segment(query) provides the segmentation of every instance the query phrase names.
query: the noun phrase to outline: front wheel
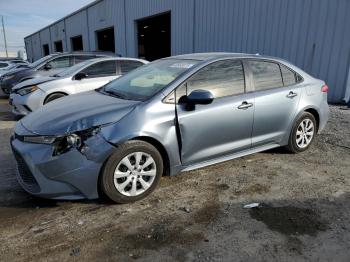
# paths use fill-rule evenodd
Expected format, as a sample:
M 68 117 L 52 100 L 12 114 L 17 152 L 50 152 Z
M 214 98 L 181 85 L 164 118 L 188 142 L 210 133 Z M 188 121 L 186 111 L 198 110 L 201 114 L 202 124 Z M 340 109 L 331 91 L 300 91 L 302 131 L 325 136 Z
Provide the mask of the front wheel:
M 293 128 L 290 135 L 289 142 L 287 148 L 290 152 L 297 153 L 302 152 L 308 149 L 312 143 L 317 130 L 316 129 L 316 122 L 315 118 L 312 114 L 308 112 L 304 112 L 298 119 L 294 124 Z
M 101 175 L 100 184 L 102 190 L 106 196 L 115 202 L 120 203 L 130 203 L 142 199 L 151 193 L 156 188 L 163 173 L 163 163 L 162 158 L 158 150 L 150 144 L 143 141 L 133 140 L 134 141 L 129 141 L 119 147 L 111 156 L 107 161 Z
M 66 96 L 65 94 L 61 93 L 54 93 L 50 95 L 44 100 L 44 105 L 52 101 L 60 98 Z

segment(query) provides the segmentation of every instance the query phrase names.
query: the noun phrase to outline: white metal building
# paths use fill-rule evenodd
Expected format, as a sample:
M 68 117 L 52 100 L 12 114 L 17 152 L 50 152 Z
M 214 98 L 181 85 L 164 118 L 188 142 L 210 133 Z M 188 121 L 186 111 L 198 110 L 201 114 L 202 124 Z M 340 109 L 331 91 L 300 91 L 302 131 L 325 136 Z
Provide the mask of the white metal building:
M 166 56 L 193 52 L 222 51 L 257 53 L 285 58 L 316 77 L 326 80 L 330 87 L 329 98 L 330 102 L 339 102 L 350 95 L 349 73 L 350 69 L 350 0 L 344 0 L 156 0 L 99 0 L 24 38 L 28 59 L 32 61 L 52 52 L 82 50 L 88 51 L 101 50 L 113 51 L 124 56 L 141 57 L 151 60 Z

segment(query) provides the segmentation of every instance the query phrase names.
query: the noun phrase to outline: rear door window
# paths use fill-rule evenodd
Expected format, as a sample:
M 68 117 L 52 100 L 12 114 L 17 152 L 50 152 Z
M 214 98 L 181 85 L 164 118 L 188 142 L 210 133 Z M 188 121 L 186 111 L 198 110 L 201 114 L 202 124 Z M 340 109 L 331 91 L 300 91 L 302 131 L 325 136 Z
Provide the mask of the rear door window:
M 279 64 L 273 62 L 261 61 L 248 61 L 249 64 L 252 71 L 253 75 L 255 90 L 258 91 L 270 89 L 275 88 L 283 87 L 283 82 L 280 68 Z
M 87 78 L 92 78 L 109 76 L 116 75 L 116 61 L 102 61 L 104 62 L 99 62 L 95 64 L 90 66 L 82 71 L 84 73 L 87 75 Z
M 281 67 L 281 71 L 283 79 L 284 86 L 287 86 L 294 85 L 302 81 L 303 79 L 299 74 L 293 71 L 287 67 L 281 64 L 280 67 Z
M 6 63 L 0 63 L 0 68 L 4 68 L 8 66 L 8 64 Z
M 143 63 L 139 62 L 140 61 L 126 60 L 119 60 L 121 74 L 123 75 L 143 65 Z

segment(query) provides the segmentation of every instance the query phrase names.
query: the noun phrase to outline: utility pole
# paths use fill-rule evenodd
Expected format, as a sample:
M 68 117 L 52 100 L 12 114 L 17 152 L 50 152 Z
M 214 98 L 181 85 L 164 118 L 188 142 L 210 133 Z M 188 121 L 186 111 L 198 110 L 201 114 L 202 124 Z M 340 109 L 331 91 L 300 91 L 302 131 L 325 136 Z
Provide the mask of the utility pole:
M 5 28 L 4 23 L 4 19 L 2 15 L 2 25 L 3 31 L 4 43 L 5 47 L 6 57 L 8 57 L 7 43 L 6 38 Z

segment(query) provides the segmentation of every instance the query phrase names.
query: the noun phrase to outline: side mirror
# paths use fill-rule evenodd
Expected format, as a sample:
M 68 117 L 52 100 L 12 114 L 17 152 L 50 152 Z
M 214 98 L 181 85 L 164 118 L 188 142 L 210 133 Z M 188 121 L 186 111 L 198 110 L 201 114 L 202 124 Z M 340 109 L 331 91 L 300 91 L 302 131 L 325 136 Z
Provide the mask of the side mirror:
M 80 72 L 75 75 L 75 80 L 81 80 L 85 78 L 87 78 L 87 74 L 83 72 Z
M 44 66 L 44 70 L 46 70 L 47 71 L 52 69 L 52 65 L 49 63 Z
M 198 89 L 191 92 L 188 96 L 184 97 L 183 102 L 195 105 L 196 104 L 206 105 L 212 103 L 213 99 L 214 101 L 214 97 L 213 95 L 210 91 Z

